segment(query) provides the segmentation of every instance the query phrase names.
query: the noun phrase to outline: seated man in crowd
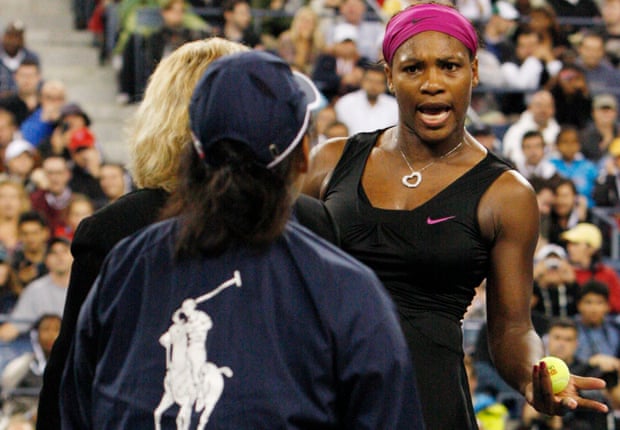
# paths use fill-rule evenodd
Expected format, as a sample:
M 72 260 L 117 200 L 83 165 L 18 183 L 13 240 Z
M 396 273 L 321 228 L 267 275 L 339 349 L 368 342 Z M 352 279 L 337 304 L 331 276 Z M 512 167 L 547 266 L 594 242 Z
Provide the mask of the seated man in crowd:
M 28 211 L 20 214 L 18 224 L 18 231 L 20 244 L 18 248 L 15 252 L 12 259 L 12 267 L 16 271 L 18 278 L 23 286 L 47 274 L 47 265 L 45 264 L 46 248 L 47 242 L 50 236 L 50 230 L 44 217 L 39 213 L 35 211 Z
M 18 126 L 38 108 L 40 100 L 39 88 L 42 79 L 41 75 L 40 66 L 37 61 L 25 59 L 22 62 L 14 73 L 14 78 L 16 85 L 15 90 L 7 92 L 0 93 L 0 106 L 14 114 L 16 122 Z
M 0 325 L 0 340 L 7 342 L 15 339 L 21 334 L 26 333 L 35 321 L 45 314 L 51 314 L 62 315 L 63 311 L 73 258 L 70 251 L 70 242 L 63 238 L 54 238 L 50 241 L 45 258 L 45 264 L 49 273 L 41 278 L 27 285 L 21 294 L 15 308 L 11 313 L 9 321 Z
M 538 130 L 542 133 L 545 143 L 545 153 L 549 152 L 554 148 L 557 135 L 560 130 L 560 126 L 554 118 L 555 110 L 555 104 L 551 93 L 545 90 L 541 90 L 533 94 L 530 99 L 526 110 L 522 112 L 518 120 L 508 128 L 503 138 L 502 151 L 503 155 L 514 163 L 523 162 L 524 156 L 522 149 L 522 139 L 525 133 L 532 130 Z
M 62 107 L 65 103 L 66 93 L 66 88 L 63 82 L 56 80 L 48 80 L 41 87 L 40 105 L 20 126 L 22 137 L 36 147 L 44 140 L 50 137 L 60 116 Z
M 555 317 L 571 317 L 577 313 L 577 301 L 579 293 L 579 287 L 575 280 L 574 271 L 568 260 L 565 250 L 557 244 L 549 244 L 542 247 L 536 255 L 534 269 L 534 292 L 532 298 L 535 303 L 532 309 L 550 318 Z
M 334 106 L 337 114 L 337 119 L 345 124 L 350 135 L 366 131 L 372 131 L 395 125 L 398 117 L 398 106 L 394 97 L 386 94 L 387 86 L 385 74 L 382 67 L 369 65 L 364 68 L 360 89 L 356 91 L 346 94 L 336 101 Z
M 592 280 L 582 286 L 578 306 L 578 313 L 576 320 L 579 332 L 579 345 L 575 354 L 578 359 L 582 362 L 599 369 L 607 383 L 607 389 L 610 395 L 610 400 L 616 409 L 620 405 L 620 387 L 618 387 L 618 372 L 620 368 L 620 360 L 618 356 L 620 349 L 620 328 L 616 322 L 609 317 L 609 291 L 606 285 L 598 281 Z
M 28 415 L 35 413 L 38 403 L 38 396 L 33 394 L 42 388 L 43 378 L 43 373 L 53 345 L 60 331 L 61 319 L 60 315 L 44 314 L 36 322 L 30 331 L 30 339 L 31 349 L 16 357 L 7 364 L 0 376 L 0 388 L 3 394 L 8 397 L 3 406 L 14 413 L 21 413 Z M 12 429 L 10 426 L 7 430 Z
M 546 153 L 546 147 L 543 134 L 536 130 L 526 132 L 523 136 L 521 148 L 523 153 L 523 160 L 516 162 L 517 169 L 526 179 L 530 180 L 535 177 L 547 180 L 551 179 L 558 175 L 556 167 L 550 162 Z
M 46 158 L 42 163 L 42 169 L 47 186 L 43 189 L 38 189 L 30 194 L 30 198 L 33 209 L 44 215 L 49 227 L 52 232 L 66 224 L 66 211 L 72 196 L 72 191 L 68 184 L 71 179 L 71 171 L 67 161 L 64 157 L 56 155 Z
M 23 61 L 31 61 L 38 64 L 40 59 L 35 52 L 25 47 L 25 25 L 21 20 L 16 20 L 11 22 L 5 27 L 0 45 L 0 92 L 16 90 L 16 85 L 13 74 Z

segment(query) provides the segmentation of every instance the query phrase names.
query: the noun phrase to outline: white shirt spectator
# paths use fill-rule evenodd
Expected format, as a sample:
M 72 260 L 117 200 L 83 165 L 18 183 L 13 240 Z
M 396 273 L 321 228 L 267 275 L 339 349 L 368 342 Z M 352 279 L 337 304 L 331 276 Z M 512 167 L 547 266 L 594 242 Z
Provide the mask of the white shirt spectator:
M 534 120 L 531 111 L 524 111 L 517 122 L 510 126 L 503 137 L 502 152 L 505 157 L 511 160 L 517 165 L 524 163 L 524 159 L 523 152 L 521 147 L 523 135 L 527 132 L 533 130 L 539 130 L 538 124 Z M 549 119 L 547 126 L 540 130 L 545 140 L 547 155 L 551 152 L 555 145 L 555 139 L 560 130 L 560 126 L 555 119 Z
M 528 180 L 537 177 L 544 179 L 549 179 L 554 176 L 557 172 L 556 168 L 549 160 L 543 160 L 536 165 L 527 164 L 525 161 L 519 162 L 516 163 L 517 170 Z
M 11 314 L 11 321 L 16 328 L 22 333 L 27 332 L 36 321 L 44 314 L 62 315 L 67 293 L 67 287 L 58 285 L 53 281 L 51 275 L 45 275 L 27 285 L 21 294 L 15 308 Z
M 396 124 L 398 119 L 398 106 L 394 97 L 386 94 L 382 94 L 378 96 L 375 104 L 370 104 L 365 90 L 361 89 L 345 95 L 338 100 L 334 106 L 337 114 L 337 119 L 346 125 L 351 135 L 361 132 L 368 131 L 372 131 L 392 126 Z

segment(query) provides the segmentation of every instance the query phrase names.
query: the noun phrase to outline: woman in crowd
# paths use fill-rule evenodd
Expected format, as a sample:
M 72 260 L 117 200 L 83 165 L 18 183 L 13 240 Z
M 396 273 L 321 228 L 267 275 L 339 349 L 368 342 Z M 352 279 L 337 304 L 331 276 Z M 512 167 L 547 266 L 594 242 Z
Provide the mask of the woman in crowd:
M 570 48 L 570 44 L 566 36 L 562 30 L 553 7 L 543 4 L 532 8 L 528 15 L 530 19 L 529 24 L 531 28 L 541 36 L 541 44 L 547 49 L 552 50 L 554 58 L 561 59 L 566 50 Z
M 539 362 L 544 353 L 542 342 L 532 327 L 530 312 L 533 256 L 538 234 L 538 213 L 535 195 L 525 180 L 465 132 L 464 124 L 473 86 L 478 83 L 477 36 L 470 22 L 451 7 L 435 4 L 420 4 L 408 8 L 391 19 L 386 28 L 383 50 L 389 87 L 399 103 L 399 121 L 396 127 L 329 142 L 315 149 L 304 192 L 323 198 L 339 226 L 343 248 L 375 270 L 397 304 L 403 329 L 412 353 L 426 425 L 430 429 L 455 429 L 476 428 L 463 362 L 461 319 L 480 282 L 486 278 L 489 345 L 496 366 L 503 378 L 522 394 L 537 409 L 549 414 L 558 414 L 568 409 L 583 407 L 604 411 L 606 406 L 580 397 L 577 389 L 603 387 L 603 381 L 572 376 L 570 386 L 558 395 L 553 395 L 546 365 Z
M 318 15 L 309 7 L 302 7 L 296 12 L 292 22 L 290 28 L 279 35 L 278 40 L 278 54 L 294 68 L 310 76 L 315 62 L 325 45 L 324 39 L 319 27 L 319 22 Z

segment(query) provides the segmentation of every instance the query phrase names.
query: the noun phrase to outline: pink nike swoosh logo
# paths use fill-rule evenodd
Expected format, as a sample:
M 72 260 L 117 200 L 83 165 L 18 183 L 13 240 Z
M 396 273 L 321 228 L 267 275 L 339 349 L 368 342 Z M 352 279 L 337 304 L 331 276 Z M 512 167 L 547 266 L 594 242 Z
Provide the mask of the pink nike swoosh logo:
M 433 219 L 429 216 L 426 221 L 428 225 L 432 225 L 447 221 L 455 218 L 455 216 L 450 216 L 441 218 Z

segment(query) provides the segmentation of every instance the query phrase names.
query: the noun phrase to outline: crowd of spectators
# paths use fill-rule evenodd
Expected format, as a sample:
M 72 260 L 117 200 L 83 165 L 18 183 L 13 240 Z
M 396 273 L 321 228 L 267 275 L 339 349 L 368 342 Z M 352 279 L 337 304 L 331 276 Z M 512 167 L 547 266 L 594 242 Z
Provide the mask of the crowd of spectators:
M 91 128 L 91 116 L 77 103 L 67 99 L 67 83 L 47 78 L 38 54 L 26 46 L 26 26 L 21 20 L 14 20 L 3 26 L 0 44 L 0 400 L 0 428 L 10 428 L 8 423 L 18 428 L 32 424 L 35 418 L 36 404 L 47 357 L 59 331 L 73 259 L 70 252 L 71 240 L 80 221 L 105 205 L 119 198 L 132 189 L 132 183 L 123 166 L 105 161 L 102 156 L 104 142 L 99 142 Z
M 481 83 L 472 96 L 469 132 L 521 172 L 537 192 L 541 217 L 540 239 L 536 256 L 533 313 L 538 331 L 548 339 L 568 339 L 580 363 L 587 365 L 589 374 L 604 373 L 610 387 L 601 395 L 620 417 L 620 389 L 616 383 L 620 365 L 620 266 L 615 253 L 620 217 L 620 0 L 456 0 L 455 6 L 478 27 L 483 46 L 478 55 Z M 321 91 L 324 103 L 313 119 L 312 145 L 319 145 L 327 139 L 391 126 L 397 122 L 397 105 L 389 90 L 382 70 L 380 49 L 386 20 L 413 0 L 98 0 L 83 23 L 84 11 L 76 12 L 76 27 L 92 31 L 104 65 L 108 62 L 118 73 L 118 103 L 139 103 L 150 72 L 160 60 L 186 41 L 215 35 L 279 55 L 294 68 L 310 76 Z M 19 19 L 4 26 L 0 50 L 0 288 L 0 310 L 10 324 L 12 312 L 30 286 L 48 276 L 50 244 L 69 243 L 80 219 L 127 193 L 133 187 L 123 165 L 106 163 L 101 154 L 106 142 L 99 142 L 91 129 L 91 119 L 78 102 L 66 99 L 65 83 L 46 79 L 37 54 L 25 46 L 25 26 Z M 523 428 L 577 428 L 582 417 L 566 417 L 563 424 L 539 416 L 515 403 L 509 388 L 498 380 L 486 351 L 484 326 L 468 350 L 476 383 L 474 397 L 503 401 L 511 418 L 522 422 Z M 46 308 L 28 315 L 27 325 L 0 326 L 0 338 L 15 346 L 16 339 L 27 340 L 4 358 L 0 344 L 0 367 L 31 348 L 28 330 L 36 320 L 58 311 Z M 466 320 L 484 319 L 484 289 L 484 285 Z M 594 298 L 603 300 L 604 316 L 592 324 L 589 313 Z

